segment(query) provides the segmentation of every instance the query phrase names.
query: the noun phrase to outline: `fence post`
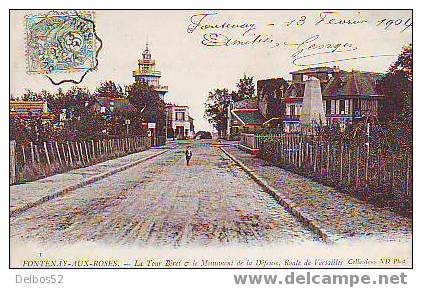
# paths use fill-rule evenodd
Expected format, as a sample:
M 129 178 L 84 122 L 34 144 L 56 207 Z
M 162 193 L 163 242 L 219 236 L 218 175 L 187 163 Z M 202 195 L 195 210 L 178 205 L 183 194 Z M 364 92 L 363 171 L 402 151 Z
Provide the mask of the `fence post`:
M 87 145 L 85 139 L 84 142 L 84 147 L 85 149 L 87 162 L 89 162 L 90 158 L 89 160 L 90 157 L 89 156 Z
M 314 142 L 314 146 L 315 146 L 313 150 L 314 150 L 314 161 L 313 165 L 314 171 L 314 176 L 316 176 L 317 166 L 317 157 L 319 144 L 319 140 L 317 138 Z
M 326 174 L 327 180 L 329 180 L 330 174 L 330 145 L 328 141 L 327 144 L 327 155 L 326 170 Z
M 35 160 L 34 147 L 33 142 L 30 142 L 31 152 L 31 156 L 32 164 L 36 163 L 35 162 Z
M 38 145 L 35 145 L 35 152 L 37 163 L 40 164 L 40 160 L 38 148 Z
M 48 143 L 44 142 L 44 146 L 45 152 L 47 163 L 49 168 L 51 168 L 51 164 L 49 155 L 48 154 L 47 144 Z
M 76 150 L 78 155 L 78 159 L 80 163 L 83 163 L 79 147 L 79 143 L 77 141 L 75 142 Z
M 308 154 L 307 158 L 308 164 L 309 169 L 312 169 L 313 167 L 313 138 L 311 137 L 310 136 L 307 144 L 308 146 Z
M 406 194 L 408 197 L 409 193 L 409 188 L 410 184 L 409 186 L 410 178 L 410 154 L 409 152 L 405 153 L 407 154 L 407 159 L 406 176 Z
M 351 181 L 351 146 L 349 146 L 348 150 L 347 148 L 348 152 L 348 185 L 350 185 Z
M 61 157 L 60 152 L 57 141 L 55 141 L 55 145 L 59 161 L 60 165 L 62 165 L 62 161 Z
M 359 181 L 359 170 L 360 154 L 360 148 L 358 143 L 357 149 L 356 164 L 357 164 L 356 167 L 356 173 L 355 178 L 356 176 L 355 183 L 355 187 L 357 188 Z
M 343 177 L 342 179 L 343 173 L 343 153 L 344 149 L 343 144 L 344 143 L 340 142 L 340 167 L 339 176 L 340 188 L 343 184 Z
M 9 166 L 10 175 L 9 184 L 15 184 L 16 182 L 16 142 L 17 141 L 14 140 L 10 141 L 10 153 L 9 158 L 10 168 Z
M 23 167 L 25 167 L 27 163 L 26 162 L 25 147 L 24 145 L 21 145 L 23 158 Z
M 95 144 L 93 139 L 91 140 L 92 152 L 92 160 L 96 159 L 95 158 Z
M 393 154 L 392 161 L 392 182 L 391 184 L 393 192 L 392 190 L 393 194 L 395 190 L 395 162 L 394 160 L 395 158 Z
M 64 144 L 62 141 L 61 145 L 63 153 L 63 157 L 65 164 L 69 165 L 67 164 L 69 164 L 69 160 L 67 159 L 65 149 Z
M 49 144 L 51 152 L 52 158 L 51 156 L 51 161 L 54 165 L 54 161 L 55 163 L 59 162 L 57 161 L 58 157 L 57 158 L 55 154 L 54 150 L 55 151 L 53 146 L 53 142 L 49 142 Z
M 369 166 L 370 150 L 370 145 L 369 141 L 365 143 L 366 149 L 367 147 L 366 151 L 365 168 L 365 187 L 369 186 L 368 185 L 368 172 Z
M 73 167 L 73 162 L 71 145 L 69 145 L 69 141 L 67 141 L 67 145 L 69 154 L 70 163 Z
M 323 176 L 323 172 L 324 160 L 324 150 L 325 142 L 321 141 L 322 142 L 320 146 L 321 146 L 320 161 L 320 173 L 319 173 L 322 180 Z

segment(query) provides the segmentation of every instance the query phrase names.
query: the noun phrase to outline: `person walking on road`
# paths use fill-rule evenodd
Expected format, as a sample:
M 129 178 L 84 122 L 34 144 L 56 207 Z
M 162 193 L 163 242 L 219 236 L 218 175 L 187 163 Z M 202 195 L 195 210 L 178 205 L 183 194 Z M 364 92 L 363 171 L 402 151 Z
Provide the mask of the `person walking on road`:
M 187 146 L 187 149 L 185 150 L 186 164 L 188 167 L 189 165 L 189 163 L 192 156 L 191 146 Z

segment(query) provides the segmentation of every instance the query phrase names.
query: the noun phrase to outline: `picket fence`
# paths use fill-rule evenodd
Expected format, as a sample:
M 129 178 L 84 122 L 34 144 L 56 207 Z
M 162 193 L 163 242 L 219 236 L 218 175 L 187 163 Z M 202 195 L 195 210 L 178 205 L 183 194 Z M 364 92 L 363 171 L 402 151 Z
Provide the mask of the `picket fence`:
M 35 143 L 31 142 L 18 144 L 14 141 L 10 141 L 10 161 L 9 166 L 10 178 L 10 185 L 31 181 L 51 175 L 64 172 L 76 168 L 87 166 L 147 149 L 151 147 L 151 137 L 131 137 L 129 138 L 122 138 L 95 140 L 79 141 L 54 141 L 39 143 Z
M 382 207 L 389 206 L 406 214 L 411 213 L 412 207 L 413 166 L 411 149 L 400 149 L 394 152 L 374 143 L 362 141 L 351 141 L 347 143 L 335 141 L 318 136 L 285 134 L 281 135 L 254 135 L 255 139 L 243 142 L 242 146 L 253 142 L 253 147 L 259 150 L 259 157 L 287 170 L 300 174 L 324 184 L 346 192 L 363 200 L 371 202 Z

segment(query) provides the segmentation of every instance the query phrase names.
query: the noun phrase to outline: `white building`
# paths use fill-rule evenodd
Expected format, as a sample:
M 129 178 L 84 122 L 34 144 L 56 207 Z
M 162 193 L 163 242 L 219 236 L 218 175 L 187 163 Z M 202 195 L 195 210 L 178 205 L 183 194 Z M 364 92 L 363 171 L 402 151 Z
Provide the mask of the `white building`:
M 166 118 L 167 126 L 166 125 L 167 132 L 167 138 L 175 138 L 180 139 L 193 138 L 194 136 L 193 118 L 189 114 L 189 107 L 180 105 L 172 104 L 166 104 Z

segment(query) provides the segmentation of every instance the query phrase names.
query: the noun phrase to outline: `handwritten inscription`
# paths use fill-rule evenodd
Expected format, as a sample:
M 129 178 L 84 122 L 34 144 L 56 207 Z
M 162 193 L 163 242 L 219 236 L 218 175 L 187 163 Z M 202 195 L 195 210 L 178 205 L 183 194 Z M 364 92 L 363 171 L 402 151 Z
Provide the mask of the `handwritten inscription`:
M 336 17 L 336 15 L 340 14 L 336 12 L 332 12 L 328 11 L 329 12 L 322 12 L 319 14 L 319 18 L 315 24 L 315 26 L 322 25 L 356 25 L 368 23 L 368 20 L 366 19 L 361 18 L 360 13 L 358 13 L 358 17 L 353 19 L 349 18 L 342 18 Z
M 402 28 L 401 32 L 403 32 L 412 27 L 412 20 L 411 18 L 405 19 L 397 18 L 399 19 L 390 19 L 384 18 L 377 21 L 377 26 L 380 26 L 387 30 L 393 27 L 400 27 Z
M 292 63 L 296 65 L 301 66 L 358 59 L 380 57 L 390 57 L 395 55 L 383 54 L 357 56 L 354 54 L 346 56 L 347 53 L 359 51 L 359 47 L 349 39 L 341 41 L 327 41 L 319 32 L 308 35 L 302 33 L 295 34 L 286 34 L 286 29 L 300 29 L 305 26 L 325 28 L 323 27 L 331 27 L 335 29 L 343 29 L 346 27 L 363 27 L 367 25 L 371 25 L 376 28 L 388 31 L 394 31 L 394 28 L 398 28 L 400 33 L 411 30 L 412 24 L 412 18 L 403 19 L 401 18 L 393 19 L 387 18 L 375 19 L 368 19 L 358 11 L 354 14 L 345 16 L 341 12 L 331 11 L 322 11 L 315 14 L 298 16 L 264 24 L 247 21 L 230 21 L 226 19 L 222 22 L 217 12 L 202 13 L 191 15 L 187 28 L 187 32 L 191 34 L 199 32 L 202 38 L 199 43 L 207 47 L 256 47 L 260 46 L 268 48 L 291 49 L 291 53 Z M 335 54 L 335 60 L 324 60 L 326 62 L 310 63 L 312 57 L 324 55 L 324 59 Z M 293 36 L 302 38 L 299 40 L 282 40 L 288 36 L 289 38 Z M 347 37 L 347 33 L 340 36 Z M 346 55 L 342 58 L 337 55 Z
M 190 24 L 188 25 L 187 32 L 192 33 L 198 29 L 202 30 L 215 29 L 222 29 L 220 30 L 229 29 L 237 29 L 241 31 L 243 35 L 244 35 L 256 29 L 254 23 L 234 23 L 224 22 L 219 24 L 213 23 L 215 24 L 206 23 L 208 16 L 216 16 L 218 13 L 202 13 L 200 14 L 192 15 L 190 19 Z
M 347 52 L 356 50 L 358 49 L 354 44 L 346 42 L 344 43 L 322 43 L 318 41 L 320 37 L 319 35 L 314 35 L 300 42 L 296 43 L 292 43 L 284 42 L 284 45 L 295 48 L 295 52 L 290 57 L 296 58 L 301 57 L 301 58 L 319 54 L 322 52 L 323 53 Z

